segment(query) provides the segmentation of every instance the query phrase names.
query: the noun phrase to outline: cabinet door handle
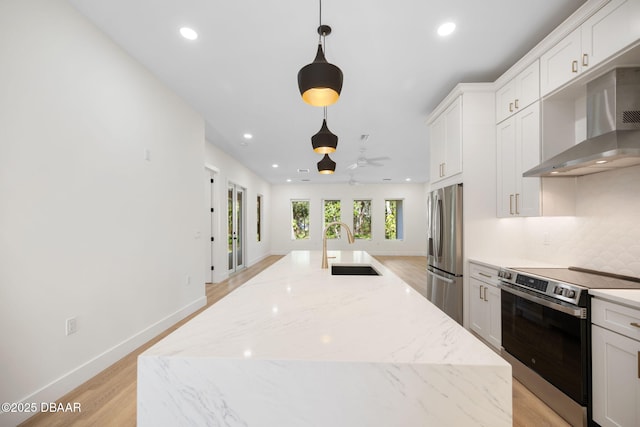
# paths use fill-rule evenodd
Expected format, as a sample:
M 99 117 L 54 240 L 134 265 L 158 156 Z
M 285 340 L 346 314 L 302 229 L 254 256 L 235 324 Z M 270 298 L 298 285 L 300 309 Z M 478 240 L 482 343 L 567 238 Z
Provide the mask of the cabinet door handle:
M 589 63 L 588 54 L 583 54 L 582 59 L 582 65 L 586 67 L 587 65 L 588 67 Z
M 578 71 L 578 62 L 579 61 L 576 60 L 572 61 L 572 71 L 573 73 L 577 73 Z
M 631 322 L 630 325 L 637 328 L 640 328 L 640 323 L 636 322 Z
M 513 199 L 514 195 L 512 194 L 509 195 L 510 205 L 510 215 L 512 215 L 514 214 L 513 209 Z
M 478 274 L 484 277 L 488 278 L 492 278 L 492 276 L 484 273 L 482 272 L 478 272 Z
M 479 292 L 479 297 L 482 301 L 483 297 L 482 295 L 483 289 L 483 285 L 480 285 Z
M 514 111 L 514 104 L 510 102 L 509 105 L 509 111 L 512 112 Z
M 640 351 L 638 351 L 637 356 L 637 366 L 638 364 L 637 371 L 638 377 L 640 380 Z
M 488 301 L 487 296 L 487 291 L 488 287 L 484 287 L 484 295 L 483 299 L 485 302 Z
M 517 110 L 519 107 L 519 100 L 517 99 L 515 99 L 514 105 Z
M 516 193 L 515 198 L 515 214 L 518 215 L 520 214 L 519 209 L 519 193 Z

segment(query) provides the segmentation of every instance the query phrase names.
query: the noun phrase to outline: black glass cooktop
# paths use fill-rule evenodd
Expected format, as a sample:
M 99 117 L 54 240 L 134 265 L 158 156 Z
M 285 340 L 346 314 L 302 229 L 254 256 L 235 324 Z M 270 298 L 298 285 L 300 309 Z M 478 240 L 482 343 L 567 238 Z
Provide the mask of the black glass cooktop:
M 511 269 L 519 272 L 532 274 L 561 282 L 568 283 L 590 289 L 640 289 L 640 278 L 620 275 L 604 272 L 600 272 L 577 267 L 561 268 L 524 268 L 512 267 Z

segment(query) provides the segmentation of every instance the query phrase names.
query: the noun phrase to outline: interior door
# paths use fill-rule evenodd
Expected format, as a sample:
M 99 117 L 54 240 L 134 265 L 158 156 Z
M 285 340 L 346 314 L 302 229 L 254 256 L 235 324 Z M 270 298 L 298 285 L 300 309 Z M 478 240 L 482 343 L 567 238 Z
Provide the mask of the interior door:
M 230 273 L 236 272 L 240 269 L 244 268 L 245 264 L 244 244 L 245 226 L 244 214 L 245 210 L 244 202 L 245 196 L 245 189 L 235 184 L 229 183 L 228 188 L 228 269 Z
M 209 237 L 210 243 L 208 247 L 207 261 L 205 267 L 205 275 L 208 283 L 214 283 L 215 250 L 217 223 L 217 217 L 218 213 L 214 207 L 217 204 L 215 191 L 216 173 L 211 170 L 206 171 L 207 189 L 207 195 L 206 195 L 209 214 Z

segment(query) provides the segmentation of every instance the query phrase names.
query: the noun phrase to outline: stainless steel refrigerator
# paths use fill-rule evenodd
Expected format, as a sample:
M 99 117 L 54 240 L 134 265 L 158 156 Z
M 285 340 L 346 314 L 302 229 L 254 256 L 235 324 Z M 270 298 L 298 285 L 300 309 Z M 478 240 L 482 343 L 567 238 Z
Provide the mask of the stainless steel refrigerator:
M 463 282 L 462 213 L 463 204 L 462 191 L 462 183 L 435 190 L 430 193 L 428 200 L 428 251 L 427 284 L 427 298 L 434 304 L 459 323 L 462 324 L 463 318 Z

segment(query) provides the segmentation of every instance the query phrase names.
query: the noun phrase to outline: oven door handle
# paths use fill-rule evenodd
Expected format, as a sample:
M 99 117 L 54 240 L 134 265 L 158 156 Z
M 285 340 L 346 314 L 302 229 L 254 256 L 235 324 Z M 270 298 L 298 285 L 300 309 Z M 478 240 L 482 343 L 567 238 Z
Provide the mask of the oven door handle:
M 581 319 L 586 319 L 586 309 L 579 307 L 575 308 L 559 303 L 555 303 L 528 293 L 513 288 L 500 282 L 500 289 L 529 301 L 539 304 L 554 310 L 562 312 Z

